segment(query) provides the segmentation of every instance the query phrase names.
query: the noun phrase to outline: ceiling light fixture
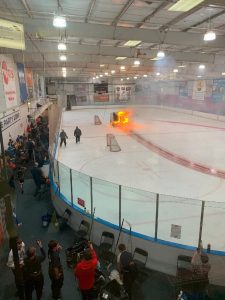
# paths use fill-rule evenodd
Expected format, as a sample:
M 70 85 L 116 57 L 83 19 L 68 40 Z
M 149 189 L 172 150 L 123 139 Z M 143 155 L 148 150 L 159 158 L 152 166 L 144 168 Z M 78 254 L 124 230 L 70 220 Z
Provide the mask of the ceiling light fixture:
M 137 79 L 137 76 L 134 76 L 134 79 Z
M 177 67 L 179 68 L 185 68 L 187 66 L 182 64 Z
M 142 76 L 146 78 L 148 76 L 145 74 Z
M 125 70 L 125 66 L 121 66 L 120 68 L 121 70 Z
M 66 67 L 62 67 L 62 71 L 65 72 L 66 71 Z
M 141 43 L 143 41 L 134 40 L 130 40 L 128 41 L 123 45 L 129 47 L 134 47 Z
M 100 78 L 98 77 L 100 76 L 96 76 L 96 79 Z
M 205 65 L 204 64 L 200 64 L 202 65 L 198 65 L 200 66 L 198 67 L 200 70 L 204 70 L 205 69 Z
M 160 49 L 157 53 L 157 57 L 160 58 L 164 58 L 165 56 L 165 52 L 161 50 Z
M 167 10 L 172 11 L 179 11 L 184 12 L 188 11 L 198 5 L 204 1 L 205 0 L 180 0 L 178 1 Z
M 128 57 L 116 57 L 116 60 L 123 60 L 127 58 Z
M 123 78 L 121 78 L 121 81 L 123 81 Z
M 53 26 L 59 28 L 65 28 L 67 26 L 66 19 L 64 16 L 56 15 L 58 16 L 54 16 L 53 21 Z
M 100 64 L 100 67 L 104 67 L 105 65 L 104 64 Z
M 156 76 L 160 76 L 160 72 L 158 72 L 157 71 Z
M 63 51 L 67 50 L 67 47 L 65 43 L 59 43 L 58 45 L 58 49 L 59 51 Z
M 130 80 L 130 78 L 128 77 L 125 79 Z
M 100 73 L 99 77 L 103 77 L 102 73 L 101 75 Z
M 214 31 L 210 30 L 208 30 L 204 35 L 204 41 L 212 41 L 216 39 L 216 33 Z
M 59 59 L 62 61 L 66 61 L 67 59 L 66 55 L 60 55 Z
M 111 73 L 114 74 L 115 74 L 115 70 L 111 70 Z
M 105 75 L 108 76 L 108 72 L 105 72 Z
M 134 63 L 135 66 L 139 66 L 140 65 L 140 61 L 139 60 L 135 60 Z
M 225 76 L 225 72 L 222 72 L 221 75 L 224 76 Z
M 174 73 L 178 73 L 178 69 L 174 69 L 173 71 Z

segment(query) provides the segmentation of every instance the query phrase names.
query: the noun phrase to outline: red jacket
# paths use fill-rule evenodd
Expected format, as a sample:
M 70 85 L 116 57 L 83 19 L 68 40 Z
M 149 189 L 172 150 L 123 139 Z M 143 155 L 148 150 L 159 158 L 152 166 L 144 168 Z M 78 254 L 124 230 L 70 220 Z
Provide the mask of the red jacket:
M 87 290 L 93 288 L 95 277 L 95 272 L 97 264 L 98 258 L 97 260 L 97 256 L 94 250 L 92 248 L 91 252 L 92 254 L 92 258 L 91 260 L 87 260 L 83 259 L 82 261 L 78 263 L 74 269 L 74 273 L 78 280 L 78 282 L 80 290 Z

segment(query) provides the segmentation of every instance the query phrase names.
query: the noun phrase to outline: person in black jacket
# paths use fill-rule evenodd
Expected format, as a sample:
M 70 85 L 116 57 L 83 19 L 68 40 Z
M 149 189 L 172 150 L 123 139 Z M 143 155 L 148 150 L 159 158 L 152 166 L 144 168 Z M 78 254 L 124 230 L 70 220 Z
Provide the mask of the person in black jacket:
M 59 254 L 59 253 L 62 248 L 59 243 L 55 240 L 51 240 L 48 244 L 49 250 L 48 249 L 49 267 L 49 275 L 51 282 L 52 296 L 54 300 L 58 300 L 61 299 L 61 289 L 63 285 L 64 276 Z
M 137 267 L 133 260 L 132 255 L 131 253 L 127 251 L 126 246 L 123 244 L 119 244 L 118 248 L 120 253 L 119 254 L 117 258 L 117 260 L 118 270 L 123 281 L 124 286 L 127 293 L 128 293 L 129 299 L 130 300 L 132 299 L 132 289 L 133 283 L 137 275 L 138 269 L 137 271 Z
M 74 135 L 76 139 L 76 143 L 80 142 L 80 137 L 82 134 L 81 130 L 78 128 L 78 127 L 77 125 L 74 131 Z
M 41 253 L 40 257 L 36 255 L 36 248 L 32 246 L 28 248 L 27 252 L 27 256 L 24 260 L 24 269 L 25 291 L 25 299 L 28 300 L 32 300 L 32 293 L 35 288 L 36 294 L 36 298 L 37 300 L 41 300 L 44 282 L 44 279 L 42 271 L 41 263 L 45 260 L 46 256 L 45 252 L 42 245 L 42 242 L 38 240 L 37 244 L 39 247 Z
M 63 143 L 64 143 L 64 144 L 66 148 L 66 139 L 68 139 L 68 137 L 65 131 L 64 132 L 63 128 L 60 134 L 60 147 L 61 147 Z

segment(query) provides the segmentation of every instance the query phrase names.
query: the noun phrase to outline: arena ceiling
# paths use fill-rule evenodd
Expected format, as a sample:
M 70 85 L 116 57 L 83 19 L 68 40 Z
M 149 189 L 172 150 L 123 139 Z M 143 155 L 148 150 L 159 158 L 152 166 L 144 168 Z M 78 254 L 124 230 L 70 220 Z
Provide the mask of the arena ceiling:
M 203 0 L 197 5 L 185 12 L 168 10 L 179 0 L 33 0 L 0 0 L 0 18 L 19 22 L 24 24 L 26 43 L 26 50 L 24 51 L 0 48 L 0 53 L 12 53 L 17 61 L 23 61 L 25 65 L 48 77 L 62 77 L 62 67 L 67 67 L 67 77 L 88 79 L 101 74 L 114 77 L 140 76 L 147 75 L 154 78 L 157 72 L 163 73 L 163 78 L 191 78 L 195 76 L 220 77 L 225 70 L 225 0 Z M 60 12 L 66 17 L 67 26 L 64 30 L 53 27 L 53 17 Z M 67 46 L 65 53 L 67 57 L 67 62 L 62 62 L 58 59 L 60 54 L 57 48 L 59 41 L 65 42 Z M 203 41 L 203 36 L 209 26 L 216 32 L 217 36 L 216 40 L 208 42 Z M 155 60 L 159 49 L 165 52 L 166 58 L 162 60 Z M 126 41 L 140 41 L 136 46 L 127 46 Z M 206 68 L 199 76 L 199 63 L 205 64 Z M 140 66 L 134 66 L 134 60 L 140 60 Z M 125 72 L 120 69 L 121 65 L 125 66 Z M 118 60 L 117 57 L 126 57 L 122 60 Z M 174 68 L 178 69 L 178 73 L 173 72 Z M 110 72 L 114 70 L 114 75 Z

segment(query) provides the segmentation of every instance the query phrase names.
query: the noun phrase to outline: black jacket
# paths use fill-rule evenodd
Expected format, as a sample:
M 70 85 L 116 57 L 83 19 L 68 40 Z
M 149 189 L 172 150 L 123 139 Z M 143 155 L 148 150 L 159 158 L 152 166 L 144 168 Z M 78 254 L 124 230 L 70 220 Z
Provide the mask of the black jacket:
M 80 137 L 82 134 L 81 130 L 78 128 L 77 127 L 74 131 L 74 136 Z

